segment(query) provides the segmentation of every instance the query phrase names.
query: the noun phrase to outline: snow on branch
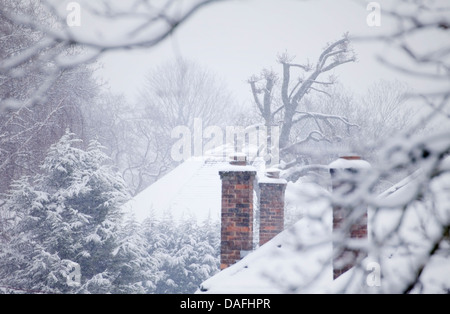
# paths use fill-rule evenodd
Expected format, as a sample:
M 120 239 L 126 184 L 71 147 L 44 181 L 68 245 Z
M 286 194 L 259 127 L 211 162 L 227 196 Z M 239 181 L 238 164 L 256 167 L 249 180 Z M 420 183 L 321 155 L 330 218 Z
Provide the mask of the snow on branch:
M 319 131 L 316 130 L 312 131 L 304 138 L 295 142 L 295 143 L 289 145 L 281 149 L 281 151 L 286 151 L 284 152 L 290 151 L 303 144 L 310 141 L 315 141 L 317 142 L 322 141 L 326 141 L 331 143 L 331 140 L 329 139 L 322 133 Z
M 31 64 L 34 69 L 42 71 L 43 77 L 40 85 L 36 92 L 27 99 L 19 99 L 12 97 L 1 100 L 0 111 L 15 110 L 23 106 L 32 106 L 42 101 L 44 95 L 55 82 L 56 78 L 62 71 L 95 61 L 99 57 L 107 51 L 116 50 L 154 47 L 168 37 L 182 24 L 203 7 L 221 0 L 198 0 L 186 2 L 169 0 L 155 2 L 148 0 L 133 1 L 126 4 L 82 1 L 83 17 L 94 17 L 98 22 L 94 26 L 84 25 L 79 28 L 69 27 L 67 19 L 67 11 L 61 9 L 61 4 L 56 1 L 49 0 L 33 4 L 33 10 L 24 6 L 7 5 L 0 7 L 0 16 L 2 20 L 10 25 L 12 29 L 25 28 L 36 36 L 30 36 L 31 41 L 24 47 L 12 54 L 2 57 L 0 64 L 0 74 L 10 78 L 19 78 L 27 76 Z M 75 54 L 67 54 L 67 50 L 73 49 L 77 47 L 84 52 Z M 4 35 L 0 40 L 0 46 L 9 37 Z M 119 29 L 112 33 L 110 29 Z M 86 27 L 91 28 L 86 33 Z
M 300 115 L 300 117 L 296 120 L 294 120 L 295 123 L 305 118 L 311 118 L 316 120 L 320 119 L 321 120 L 334 119 L 338 120 L 342 122 L 346 125 L 360 128 L 360 126 L 356 124 L 350 123 L 346 117 L 342 116 L 329 114 L 325 114 L 313 112 L 296 111 L 296 113 Z
M 402 1 L 394 6 L 387 5 L 383 7 L 383 14 L 391 18 L 396 22 L 398 26 L 394 31 L 376 36 L 353 36 L 351 41 L 373 41 L 384 42 L 390 49 L 394 49 L 402 55 L 393 59 L 391 54 L 378 55 L 378 60 L 381 64 L 398 72 L 421 79 L 431 79 L 443 85 L 442 92 L 430 92 L 426 94 L 436 96 L 446 94 L 449 79 L 450 69 L 449 57 L 450 55 L 450 47 L 448 39 L 448 33 L 450 29 L 450 17 L 444 13 L 448 11 L 448 6 L 444 5 L 439 1 L 433 2 L 418 0 L 420 1 Z M 427 45 L 422 42 L 415 42 L 410 38 L 433 38 L 433 42 L 439 42 L 439 45 Z
M 286 52 L 278 55 L 276 60 L 282 65 L 282 72 L 278 83 L 278 76 L 272 71 L 263 71 L 262 75 L 258 76 L 253 76 L 247 81 L 250 85 L 256 106 L 264 120 L 266 125 L 272 125 L 277 118 L 281 119 L 276 123 L 281 126 L 280 143 L 280 148 L 291 148 L 290 137 L 293 126 L 302 119 L 306 117 L 297 118 L 299 108 L 302 100 L 306 95 L 312 91 L 331 96 L 324 88 L 328 87 L 336 83 L 336 79 L 332 74 L 327 80 L 319 79 L 323 74 L 339 66 L 357 60 L 351 47 L 348 34 L 344 34 L 342 38 L 331 43 L 328 43 L 320 55 L 315 65 L 308 61 L 304 64 L 294 63 L 295 56 L 290 55 Z M 355 126 L 342 117 L 317 115 L 312 114 L 306 116 L 314 119 L 318 123 L 319 119 L 333 129 L 330 120 L 339 120 L 349 126 Z M 308 135 L 301 142 L 313 139 L 325 138 L 322 128 L 319 125 L 319 130 L 315 130 Z M 294 69 L 300 69 L 300 75 L 293 79 Z M 275 88 L 281 89 L 278 94 L 274 93 Z M 309 73 L 307 77 L 304 77 L 305 73 Z

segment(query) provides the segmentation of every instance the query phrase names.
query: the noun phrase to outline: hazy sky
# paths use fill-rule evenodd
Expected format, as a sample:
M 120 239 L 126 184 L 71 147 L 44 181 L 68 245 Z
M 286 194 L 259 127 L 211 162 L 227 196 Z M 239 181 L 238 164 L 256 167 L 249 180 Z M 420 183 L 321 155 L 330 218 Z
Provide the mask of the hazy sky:
M 144 83 L 143 77 L 150 70 L 163 62 L 179 57 L 193 60 L 211 69 L 224 80 L 239 102 L 249 102 L 251 98 L 249 87 L 246 81 L 251 75 L 260 73 L 263 68 L 271 68 L 280 73 L 281 67 L 276 61 L 277 54 L 285 51 L 296 56 L 295 61 L 299 63 L 309 60 L 315 62 L 326 43 L 341 38 L 343 33 L 348 32 L 352 35 L 375 35 L 393 30 L 391 21 L 381 12 L 381 27 L 369 27 L 366 20 L 369 13 L 366 9 L 368 1 L 331 0 L 229 0 L 205 7 L 179 28 L 171 37 L 155 48 L 141 50 L 110 52 L 100 60 L 104 65 L 103 76 L 108 82 L 113 92 L 123 93 L 131 99 L 135 96 L 137 91 Z M 376 54 L 389 54 L 389 48 L 379 44 L 358 42 L 353 44 L 359 62 L 342 65 L 334 72 L 345 87 L 362 94 L 370 84 L 380 79 L 404 79 L 403 77 L 380 65 L 375 59 Z M 426 83 L 409 82 L 416 87 L 428 88 Z

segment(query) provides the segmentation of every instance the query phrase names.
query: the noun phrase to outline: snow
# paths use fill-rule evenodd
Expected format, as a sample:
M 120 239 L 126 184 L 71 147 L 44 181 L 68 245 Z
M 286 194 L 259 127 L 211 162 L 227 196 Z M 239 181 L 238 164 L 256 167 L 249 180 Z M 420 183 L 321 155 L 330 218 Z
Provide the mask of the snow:
M 221 180 L 219 174 L 222 171 L 251 171 L 260 172 L 263 167 L 259 161 L 255 161 L 256 166 L 244 166 L 230 165 L 228 160 L 222 157 L 206 155 L 202 157 L 192 157 L 173 170 L 165 176 L 144 190 L 124 205 L 125 211 L 134 213 L 137 221 L 142 221 L 151 216 L 156 219 L 163 219 L 167 215 L 171 215 L 173 219 L 178 221 L 187 218 L 194 218 L 199 221 L 203 221 L 208 218 L 215 220 L 220 219 L 221 203 Z
M 220 168 L 220 171 L 225 172 L 255 172 L 258 170 L 253 166 L 246 165 L 248 166 L 232 165 L 227 163 Z
M 371 246 L 371 253 L 362 265 L 347 272 L 336 280 L 332 279 L 331 209 L 329 192 L 318 185 L 303 179 L 295 183 L 287 182 L 285 211 L 294 211 L 298 219 L 293 223 L 287 224 L 287 229 L 270 241 L 247 255 L 241 260 L 202 283 L 196 293 L 243 293 L 247 294 L 266 293 L 374 293 L 398 291 L 404 282 L 412 277 L 414 267 L 423 260 L 430 248 L 430 241 L 438 236 L 440 223 L 450 222 L 449 214 L 444 204 L 450 204 L 450 176 L 443 176 L 429 185 L 436 197 L 436 202 L 442 206 L 436 206 L 434 214 L 430 215 L 427 203 L 417 202 L 410 206 L 406 214 L 402 208 L 395 207 L 415 195 L 422 179 L 423 171 L 417 171 L 381 194 L 372 202 L 380 208 L 369 208 L 369 238 L 382 246 Z M 170 213 L 175 220 L 194 215 L 199 220 L 209 218 L 220 220 L 221 196 L 221 188 L 220 171 L 256 171 L 258 182 L 271 183 L 286 183 L 284 179 L 270 178 L 265 175 L 265 171 L 271 171 L 261 166 L 236 166 L 223 159 L 209 156 L 188 160 L 126 204 L 127 208 L 135 213 L 137 220 L 142 220 L 152 215 L 156 218 L 161 218 Z M 446 256 L 436 255 L 428 262 L 420 280 L 426 283 L 423 292 L 441 291 L 444 283 L 450 283 L 450 264 Z M 380 287 L 367 285 L 366 280 L 370 272 L 365 267 L 374 261 L 380 264 L 383 276 L 383 283 Z M 334 168 L 367 168 L 371 165 L 365 161 L 339 159 L 329 165 Z M 395 229 L 399 222 L 403 222 L 399 231 Z
M 442 235 L 443 227 L 450 224 L 450 212 L 447 207 L 450 202 L 450 175 L 447 173 L 430 182 L 426 189 L 434 196 L 434 200 L 426 196 L 420 201 L 413 202 L 406 210 L 400 207 L 381 208 L 371 213 L 372 217 L 373 234 L 377 243 L 386 243 L 379 252 L 382 256 L 382 268 L 385 276 L 390 276 L 391 280 L 383 287 L 383 291 L 388 291 L 396 288 L 402 281 L 410 280 L 414 270 L 422 264 L 426 265 L 421 276 L 421 293 L 442 293 L 444 288 L 450 285 L 450 273 L 449 250 L 445 243 L 441 243 L 441 251 L 429 258 L 429 253 L 435 243 Z M 418 171 L 398 184 L 399 188 L 393 192 L 381 195 L 387 203 L 400 204 L 405 198 L 410 197 L 411 190 L 415 190 L 420 183 L 422 172 Z M 419 292 L 417 287 L 412 292 Z M 402 227 L 397 228 L 400 222 Z
M 418 188 L 420 188 L 421 177 L 423 176 L 423 172 L 419 169 L 384 192 L 380 194 L 374 202 L 378 207 L 385 208 L 395 208 L 400 206 L 406 203 L 413 198 L 416 194 Z
M 288 293 L 297 292 L 299 283 L 304 283 L 308 285 L 307 292 L 318 292 L 322 286 L 332 283 L 332 270 L 330 264 L 326 261 L 330 260 L 331 244 L 330 240 L 331 228 L 331 210 L 326 200 L 318 198 L 314 201 L 309 202 L 310 207 L 304 212 L 305 216 L 295 224 L 238 262 L 203 283 L 197 293 L 210 293 L 214 294 L 227 293 L 257 294 L 262 293 Z M 291 183 L 287 188 L 288 192 L 287 197 L 292 201 L 299 196 L 295 192 L 296 185 Z M 319 186 L 305 184 L 305 190 L 316 193 L 326 193 L 326 191 L 318 191 Z M 301 198 L 310 200 L 312 196 L 305 192 Z
M 275 238 L 232 266 L 224 270 L 217 275 L 205 281 L 201 286 L 199 292 L 218 294 L 238 293 L 243 294 L 276 293 L 288 293 L 297 292 L 298 283 L 311 283 L 307 291 L 313 292 L 320 287 L 332 283 L 332 272 L 329 262 L 322 266 L 322 261 L 329 259 L 329 253 L 332 245 L 328 242 L 319 242 L 314 245 L 309 245 L 304 251 L 297 241 L 298 237 L 306 242 L 314 239 L 308 237 L 306 231 L 310 230 L 312 221 L 301 220 L 293 227 L 275 237 Z
M 233 293 L 249 294 L 270 293 L 383 293 L 398 292 L 405 288 L 405 282 L 411 282 L 418 266 L 422 263 L 426 265 L 420 279 L 421 283 L 420 288 L 415 288 L 412 293 L 443 293 L 450 283 L 450 251 L 448 247 L 428 260 L 428 254 L 433 242 L 442 234 L 442 226 L 450 223 L 448 207 L 450 203 L 450 174 L 438 178 L 429 186 L 436 196 L 432 214 L 426 202 L 414 202 L 406 211 L 402 208 L 389 208 L 369 209 L 369 235 L 372 245 L 369 255 L 362 264 L 348 271 L 335 280 L 332 279 L 331 208 L 327 201 L 327 191 L 318 186 L 308 182 L 288 183 L 286 193 L 286 203 L 300 207 L 304 215 L 299 221 L 241 260 L 202 283 L 196 293 L 228 294 Z M 396 203 L 396 198 L 403 199 L 414 188 L 422 171 L 417 171 L 380 195 L 378 199 Z M 374 263 L 380 267 L 381 281 L 379 285 L 370 285 L 369 281 Z M 347 163 L 339 163 L 339 166 L 347 166 Z M 401 221 L 400 229 L 395 229 Z
M 125 210 L 133 212 L 137 221 L 142 221 L 154 214 L 154 219 L 161 219 L 165 215 L 170 213 L 174 219 L 179 219 L 191 215 L 195 215 L 197 219 L 207 218 L 209 214 L 213 219 L 219 217 L 221 204 L 220 201 L 221 185 L 220 178 L 218 173 L 220 168 L 225 163 L 215 162 L 209 163 L 202 159 L 198 158 L 191 158 L 183 163 L 165 176 L 144 190 L 124 205 Z
M 270 178 L 266 176 L 260 176 L 262 177 L 258 177 L 258 183 L 273 184 L 287 184 L 287 181 L 285 179 L 275 178 Z
M 343 158 L 340 158 L 336 160 L 329 164 L 329 168 L 332 169 L 351 169 L 349 168 L 358 169 L 370 169 L 371 167 L 370 163 L 364 160 L 347 160 Z
M 398 197 L 400 189 L 401 190 L 403 190 L 408 189 L 408 185 L 412 183 L 411 182 L 416 180 L 422 173 L 423 172 L 419 169 L 409 176 L 399 182 L 386 190 L 386 191 L 380 194 L 379 198 L 388 198 L 389 196 L 390 195 L 395 193 L 396 197 Z

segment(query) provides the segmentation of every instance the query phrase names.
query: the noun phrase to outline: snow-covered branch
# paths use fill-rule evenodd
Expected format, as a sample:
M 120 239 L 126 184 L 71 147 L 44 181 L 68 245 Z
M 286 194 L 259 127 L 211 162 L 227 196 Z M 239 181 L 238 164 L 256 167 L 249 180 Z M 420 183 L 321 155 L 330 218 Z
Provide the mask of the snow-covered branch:
M 291 131 L 294 125 L 301 120 L 295 117 L 302 101 L 308 93 L 312 91 L 331 96 L 326 90 L 318 88 L 313 85 L 320 85 L 324 87 L 329 87 L 336 83 L 336 79 L 332 75 L 328 81 L 320 80 L 321 75 L 339 66 L 356 60 L 354 53 L 351 48 L 347 33 L 342 38 L 327 45 L 320 55 L 316 64 L 313 65 L 308 62 L 304 64 L 293 63 L 295 57 L 290 55 L 286 52 L 278 56 L 278 61 L 282 67 L 282 75 L 280 80 L 281 86 L 278 85 L 278 77 L 272 71 L 265 71 L 260 77 L 252 76 L 248 81 L 251 87 L 252 92 L 255 104 L 265 121 L 266 125 L 271 125 L 278 115 L 281 120 L 281 127 L 280 144 L 281 148 L 287 148 L 290 144 Z M 293 85 L 292 77 L 294 69 L 300 69 L 302 74 L 310 72 L 306 80 L 301 74 Z M 273 106 L 274 98 L 274 88 L 279 86 L 280 90 L 280 105 Z M 319 116 L 309 115 L 316 120 L 321 119 L 328 124 L 330 119 L 336 120 L 338 118 L 329 116 L 327 121 L 324 116 Z M 312 134 L 321 134 L 322 129 L 318 131 L 310 133 L 304 140 L 299 142 L 304 142 L 309 139 L 318 139 L 312 137 Z M 340 120 L 350 126 L 347 120 L 341 118 Z M 260 94 L 263 95 L 264 100 L 261 99 Z
M 27 99 L 19 99 L 12 97 L 3 99 L 0 103 L 0 112 L 17 109 L 23 106 L 32 106 L 38 103 L 49 89 L 55 82 L 58 75 L 63 71 L 94 61 L 107 51 L 153 47 L 157 45 L 169 36 L 182 24 L 203 7 L 222 0 L 199 0 L 187 2 L 168 0 L 156 3 L 152 1 L 141 0 L 121 5 L 113 5 L 107 2 L 93 4 L 87 0 L 80 3 L 85 15 L 93 15 L 105 24 L 104 28 L 96 25 L 91 28 L 100 27 L 87 33 L 78 30 L 69 26 L 66 20 L 68 11 L 60 11 L 60 2 L 49 0 L 38 4 L 34 4 L 34 8 L 28 8 L 25 2 L 14 5 L 7 0 L 3 0 L 4 3 L 0 7 L 0 15 L 2 22 L 7 23 L 14 29 L 27 29 L 34 37 L 24 47 L 15 53 L 2 56 L 0 63 L 0 75 L 8 76 L 17 78 L 24 77 L 28 74 L 26 69 L 31 65 L 44 73 L 38 90 Z M 66 51 L 75 47 L 82 48 L 84 52 L 76 55 L 67 55 Z M 11 38 L 6 34 L 0 38 L 0 44 Z M 120 31 L 110 33 L 110 30 L 118 27 Z
M 311 118 L 317 121 L 318 120 L 327 120 L 334 119 L 340 121 L 346 125 L 349 126 L 360 128 L 360 126 L 356 124 L 352 123 L 350 123 L 346 117 L 335 115 L 312 112 L 296 111 L 296 114 L 301 115 L 297 119 L 293 121 L 293 123 L 297 123 L 306 118 Z

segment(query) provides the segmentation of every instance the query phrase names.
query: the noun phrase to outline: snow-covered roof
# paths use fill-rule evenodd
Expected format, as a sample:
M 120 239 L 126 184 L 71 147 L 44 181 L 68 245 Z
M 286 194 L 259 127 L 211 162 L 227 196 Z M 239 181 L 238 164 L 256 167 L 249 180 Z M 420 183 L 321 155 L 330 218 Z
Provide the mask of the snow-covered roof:
M 342 158 L 340 158 L 330 163 L 329 166 L 330 169 L 351 169 L 349 168 L 358 169 L 370 169 L 371 167 L 370 163 L 364 160 L 349 160 Z
M 326 197 L 321 197 L 329 192 L 314 184 L 305 182 L 288 182 L 286 190 L 286 207 L 292 207 L 301 211 L 304 217 L 271 240 L 235 264 L 202 283 L 198 293 L 269 293 L 304 292 L 316 293 L 339 292 L 343 289 L 348 292 L 377 292 L 377 287 L 355 285 L 354 282 L 364 282 L 368 272 L 364 267 L 350 270 L 333 281 L 331 263 L 331 229 L 332 211 Z M 140 193 L 124 206 L 134 213 L 139 222 L 152 215 L 156 218 L 163 218 L 166 213 L 170 213 L 175 220 L 192 215 L 200 220 L 209 217 L 213 219 L 220 219 L 221 200 L 221 183 L 219 171 L 232 171 L 238 169 L 257 170 L 259 183 L 270 179 L 264 177 L 264 163 L 260 163 L 257 167 L 230 166 L 228 159 L 207 157 L 189 159 L 164 177 Z M 384 276 L 394 277 L 401 273 L 403 277 L 407 276 L 408 266 L 405 256 L 410 258 L 411 248 L 399 248 L 398 243 L 381 252 L 381 259 L 376 260 L 382 264 Z M 392 204 L 409 196 L 419 180 L 419 171 L 380 195 L 380 203 Z M 369 224 L 369 232 L 382 235 L 387 233 L 401 217 L 402 210 L 391 208 L 384 210 L 378 210 L 376 217 L 369 210 L 369 221 L 380 227 L 373 230 Z M 450 282 L 450 265 L 448 257 L 434 256 L 431 262 L 432 268 L 427 267 L 422 276 L 428 282 Z M 431 224 L 429 228 L 434 229 L 434 223 L 422 218 L 428 214 L 418 205 L 416 210 L 404 218 L 407 228 L 400 233 L 417 244 L 423 243 L 417 232 L 418 225 L 423 228 L 423 221 Z M 450 178 L 448 176 L 435 184 L 439 204 L 450 204 Z M 347 167 L 348 163 L 333 166 Z M 366 168 L 365 164 L 357 163 L 361 167 Z M 389 239 L 395 242 L 403 239 Z M 371 262 L 370 255 L 365 262 Z M 357 161 L 351 160 L 353 167 Z M 354 280 L 355 276 L 363 279 Z M 385 286 L 383 291 L 390 291 Z M 422 245 L 422 249 L 428 249 Z
M 200 221 L 207 219 L 220 219 L 221 201 L 221 180 L 219 175 L 219 171 L 227 171 L 244 170 L 261 172 L 264 166 L 259 160 L 255 160 L 253 166 L 232 166 L 227 158 L 208 155 L 200 157 L 193 157 L 184 162 L 160 179 L 141 192 L 124 205 L 125 211 L 133 213 L 137 221 L 143 221 L 151 215 L 155 219 L 161 219 L 170 214 L 174 220 L 192 217 Z
M 369 238 L 377 237 L 377 241 L 385 241 L 375 257 L 368 256 L 360 267 L 355 267 L 333 281 L 331 257 L 332 253 L 331 230 L 332 210 L 326 199 L 316 196 L 326 193 L 320 187 L 309 184 L 294 185 L 289 182 L 286 197 L 298 205 L 304 204 L 305 217 L 241 260 L 202 283 L 197 293 L 220 293 L 224 294 L 237 293 L 248 294 L 271 293 L 373 293 L 398 291 L 397 287 L 402 282 L 408 282 L 415 273 L 414 269 L 416 261 L 423 261 L 430 249 L 430 240 L 439 235 L 439 225 L 450 221 L 448 206 L 450 202 L 450 175 L 434 182 L 433 192 L 438 193 L 437 203 L 445 206 L 433 213 L 441 222 L 432 217 L 424 204 L 420 202 L 413 203 L 414 209 L 403 216 L 404 210 L 400 208 L 390 208 L 374 210 L 369 207 L 369 222 L 377 226 L 376 228 L 369 224 Z M 441 290 L 450 286 L 450 255 L 434 255 L 428 262 L 427 266 L 421 276 L 422 288 L 424 293 L 444 292 Z M 395 202 L 396 197 L 403 198 L 415 188 L 415 183 L 421 172 L 417 172 L 381 195 L 380 199 Z M 374 263 L 379 266 L 382 276 L 380 286 L 366 284 Z M 396 230 L 396 236 L 388 236 L 396 227 L 402 218 L 401 230 Z
M 298 287 L 298 283 L 313 283 L 309 288 L 311 292 L 332 282 L 332 270 L 329 263 L 325 263 L 325 267 L 321 269 L 328 258 L 331 247 L 330 237 L 331 233 L 331 212 L 328 202 L 323 198 L 317 197 L 317 194 L 326 194 L 327 192 L 314 184 L 302 183 L 300 190 L 298 184 L 288 183 L 286 197 L 291 203 L 298 203 L 298 201 L 308 201 L 309 207 L 302 209 L 305 217 L 241 260 L 202 283 L 199 293 L 242 293 L 249 294 L 294 292 Z

